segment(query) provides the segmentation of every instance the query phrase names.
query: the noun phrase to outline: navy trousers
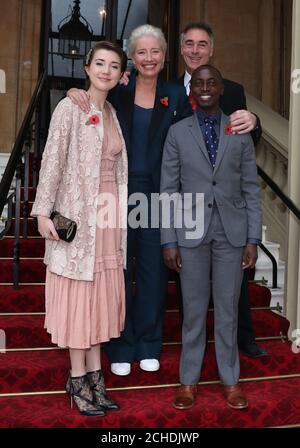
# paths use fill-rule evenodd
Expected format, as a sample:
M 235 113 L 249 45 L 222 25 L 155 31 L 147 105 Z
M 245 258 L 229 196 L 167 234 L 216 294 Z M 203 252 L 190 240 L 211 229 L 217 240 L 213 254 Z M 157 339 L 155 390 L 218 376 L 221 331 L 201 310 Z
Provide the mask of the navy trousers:
M 159 228 L 128 228 L 127 255 L 127 269 L 125 273 L 126 299 L 126 314 L 125 327 L 120 338 L 114 339 L 105 344 L 105 349 L 111 362 L 126 362 L 130 363 L 144 359 L 159 359 L 162 347 L 162 337 L 167 287 L 167 270 L 163 262 Z M 146 183 L 134 182 L 129 183 L 129 192 L 143 192 L 150 197 L 152 186 Z M 150 218 L 150 201 L 148 201 L 148 210 Z M 132 286 L 135 279 L 135 288 Z

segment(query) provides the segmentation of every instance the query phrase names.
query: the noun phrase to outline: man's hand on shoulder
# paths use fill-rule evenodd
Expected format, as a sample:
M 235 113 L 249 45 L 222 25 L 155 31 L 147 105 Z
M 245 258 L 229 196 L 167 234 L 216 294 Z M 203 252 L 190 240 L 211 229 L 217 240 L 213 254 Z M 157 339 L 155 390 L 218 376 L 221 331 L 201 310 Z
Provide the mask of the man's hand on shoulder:
M 257 124 L 257 120 L 256 116 L 247 110 L 239 110 L 230 115 L 230 121 L 233 133 L 241 134 L 245 134 L 250 132 L 255 128 Z
M 89 97 L 87 92 L 83 89 L 71 88 L 71 89 L 67 91 L 67 97 L 69 97 L 73 103 L 74 104 L 80 107 L 81 110 L 86 113 L 89 113 L 90 109 Z

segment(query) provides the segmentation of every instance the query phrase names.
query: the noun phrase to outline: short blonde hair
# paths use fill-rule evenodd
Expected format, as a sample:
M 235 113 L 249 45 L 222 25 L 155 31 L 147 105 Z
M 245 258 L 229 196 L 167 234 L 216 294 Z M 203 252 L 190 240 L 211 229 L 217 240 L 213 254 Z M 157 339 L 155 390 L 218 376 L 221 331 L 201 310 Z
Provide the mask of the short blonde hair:
M 157 38 L 160 44 L 161 49 L 165 55 L 167 48 L 167 43 L 164 35 L 161 29 L 148 24 L 146 24 L 138 27 L 133 30 L 129 38 L 128 47 L 128 53 L 131 58 L 134 53 L 136 48 L 137 42 L 138 39 L 144 37 L 152 37 Z

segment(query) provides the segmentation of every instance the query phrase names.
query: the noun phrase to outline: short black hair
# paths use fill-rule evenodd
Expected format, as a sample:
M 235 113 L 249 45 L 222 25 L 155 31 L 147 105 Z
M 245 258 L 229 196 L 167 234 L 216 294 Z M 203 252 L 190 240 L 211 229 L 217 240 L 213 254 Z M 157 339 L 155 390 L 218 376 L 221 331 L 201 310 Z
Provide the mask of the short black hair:
M 193 71 L 191 82 L 192 82 L 195 73 L 196 73 L 203 69 L 207 69 L 212 70 L 216 72 L 220 78 L 221 82 L 223 82 L 223 77 L 220 71 L 214 66 L 209 64 L 205 64 L 200 66 L 196 69 Z
M 199 22 L 191 22 L 186 25 L 181 34 L 181 44 L 183 44 L 185 34 L 192 29 L 196 29 L 206 31 L 209 37 L 211 45 L 213 46 L 214 40 L 214 34 L 212 29 L 210 25 L 206 22 L 202 21 L 197 21 Z

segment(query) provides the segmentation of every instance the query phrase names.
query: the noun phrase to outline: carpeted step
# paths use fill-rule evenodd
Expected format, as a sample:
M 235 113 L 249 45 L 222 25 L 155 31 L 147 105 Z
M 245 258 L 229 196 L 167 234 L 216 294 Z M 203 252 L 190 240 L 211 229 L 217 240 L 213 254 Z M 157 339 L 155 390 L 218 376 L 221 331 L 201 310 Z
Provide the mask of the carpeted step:
M 18 289 L 13 289 L 13 285 L 0 285 L 0 313 L 22 313 L 45 312 L 45 286 L 42 282 L 41 284 L 26 285 L 22 284 Z M 178 301 L 176 296 L 176 292 L 172 284 L 168 284 L 167 309 L 178 309 Z
M 251 312 L 254 329 L 255 337 L 270 337 L 283 335 L 287 335 L 289 325 L 289 321 L 284 317 L 268 310 L 253 309 Z M 179 314 L 176 312 L 167 312 L 165 319 L 164 332 L 164 341 L 181 342 L 181 334 L 179 322 Z M 208 338 L 213 340 L 213 312 L 208 312 L 207 329 Z
M 32 209 L 33 203 L 33 201 L 28 200 L 28 214 L 30 214 Z M 21 216 L 23 216 L 24 210 L 24 203 L 21 199 L 20 208 L 20 212 Z M 15 216 L 15 204 L 13 204 L 12 215 L 13 216 Z
M 120 411 L 112 411 L 104 417 L 87 417 L 80 415 L 77 409 L 70 409 L 69 402 L 69 397 L 64 394 L 58 395 L 8 397 L 0 398 L 1 419 L 0 424 L 1 428 L 41 428 L 45 427 L 96 428 L 207 428 L 230 428 L 234 427 L 247 428 L 258 428 L 300 424 L 300 378 L 292 378 L 272 381 L 248 382 L 242 385 L 249 402 L 248 410 L 239 411 L 231 409 L 226 405 L 219 385 L 204 385 L 198 387 L 198 395 L 194 407 L 187 411 L 176 410 L 171 406 L 176 388 L 171 387 L 167 388 L 114 391 L 110 394 L 121 406 Z
M 20 241 L 20 257 L 34 257 L 32 258 L 38 257 L 43 258 L 45 250 L 45 240 L 42 238 L 37 238 L 23 239 L 23 237 Z M 1 257 L 6 257 L 11 258 L 13 255 L 13 251 L 14 237 L 4 237 L 0 242 L 0 251 Z M 1 264 L 1 259 L 0 262 Z
M 11 286 L 0 285 L 0 313 L 37 312 L 45 312 L 44 293 L 45 284 L 35 285 L 20 285 L 19 289 L 15 289 Z M 250 297 L 252 297 L 254 293 L 257 293 L 253 300 L 251 298 L 252 306 L 254 306 L 253 302 L 257 303 L 257 306 L 269 306 L 269 290 L 263 286 L 252 290 L 251 284 L 249 285 L 250 293 Z M 166 308 L 170 310 L 175 310 L 179 307 L 176 288 L 175 284 L 169 282 L 168 287 L 168 293 L 166 305 Z M 259 297 L 256 302 L 255 297 Z M 264 290 L 260 292 L 261 287 Z M 261 296 L 257 295 L 261 292 Z
M 21 257 L 19 264 L 19 279 L 20 283 L 45 283 L 46 267 L 41 258 L 28 258 L 22 259 Z M 1 270 L 0 273 L 0 283 L 12 283 L 13 259 L 5 259 L 1 258 L 0 261 Z
M 15 289 L 11 286 L 0 285 L 0 313 L 24 313 L 45 312 L 45 287 L 42 283 L 42 285 L 21 285 L 19 289 Z
M 39 286 L 39 284 L 26 285 L 22 284 L 18 289 L 13 289 L 13 285 L 0 285 L 0 313 L 20 313 L 45 312 L 45 286 L 42 282 Z M 174 285 L 170 284 L 168 286 L 167 309 L 178 309 L 178 302 Z
M 256 307 L 269 307 L 272 297 L 270 289 L 262 285 L 250 282 L 248 284 L 248 290 L 250 306 L 253 308 Z M 177 309 L 179 305 L 179 301 L 177 293 L 176 285 L 174 281 L 169 281 L 168 288 L 168 292 L 169 296 L 167 302 L 167 309 Z M 213 300 L 211 299 L 209 307 L 213 309 Z
M 32 257 L 36 256 L 37 259 L 31 258 L 23 258 L 23 252 L 30 250 L 30 244 L 23 245 L 21 241 L 21 245 L 20 274 L 20 283 L 45 283 L 46 267 L 43 262 L 43 253 L 44 251 L 38 248 L 41 245 L 40 240 L 33 239 L 32 241 L 36 242 L 36 246 L 32 251 Z M 251 307 L 267 307 L 270 305 L 271 297 L 271 293 L 268 288 L 258 285 L 249 283 L 249 299 Z M 0 283 L 12 283 L 12 270 L 13 262 L 10 254 L 9 259 L 0 259 Z M 172 309 L 178 309 L 179 305 L 179 300 L 177 294 L 175 283 L 169 282 L 168 287 L 167 308 Z M 0 243 L 4 243 L 7 252 L 9 247 L 12 244 L 7 238 Z M 210 307 L 213 307 L 213 302 L 211 301 Z M 20 311 L 16 309 L 15 312 Z
M 28 192 L 28 200 L 32 202 L 35 200 L 36 190 L 35 188 L 31 187 L 29 187 Z M 21 187 L 21 201 L 25 200 L 24 199 L 24 187 Z
M 4 356 L 0 356 L 0 393 L 55 391 L 64 390 L 69 367 L 69 356 L 67 350 L 58 350 L 40 351 L 8 352 Z M 110 363 L 102 350 L 102 366 L 105 376 L 106 385 L 110 388 L 175 384 L 179 382 L 179 364 L 181 349 L 181 344 L 176 345 L 164 346 L 160 361 L 161 366 L 159 371 L 151 373 L 142 371 L 137 362 L 133 363 L 131 374 L 124 377 L 116 376 L 110 372 Z M 300 373 L 300 357 L 291 351 L 291 343 L 278 341 L 262 341 L 260 345 L 268 351 L 269 356 L 258 358 L 250 358 L 240 352 L 241 378 L 254 378 L 268 376 L 279 376 Z M 214 344 L 209 344 L 204 360 L 200 382 L 218 380 L 218 373 L 214 350 Z
M 50 338 L 44 328 L 44 315 L 21 315 L 19 316 L 0 316 L 0 328 L 6 332 L 6 340 L 7 348 L 46 347 L 51 346 Z M 252 310 L 252 317 L 254 325 L 254 329 L 256 337 L 269 337 L 280 336 L 281 334 L 286 335 L 289 327 L 289 322 L 283 317 L 268 310 Z M 177 311 L 173 312 L 167 311 L 165 318 L 163 342 L 181 342 L 181 330 L 179 322 L 179 315 Z M 208 326 L 207 331 L 209 340 L 213 339 L 213 312 L 208 312 Z
M 28 219 L 28 236 L 39 236 L 36 219 L 31 217 L 29 218 Z M 7 234 L 9 236 L 14 235 L 15 227 L 15 220 L 13 219 L 9 230 Z M 23 223 L 23 218 L 20 218 L 20 231 L 22 235 Z
M 51 342 L 49 334 L 44 329 L 44 315 L 21 315 L 19 316 L 0 316 L 0 328 L 5 331 L 6 339 L 6 348 L 26 348 L 30 347 L 34 348 L 39 347 L 45 347 L 54 346 Z
M 272 295 L 270 289 L 264 286 L 255 283 L 249 282 L 248 285 L 248 290 L 250 306 L 253 307 L 269 307 L 271 302 Z

